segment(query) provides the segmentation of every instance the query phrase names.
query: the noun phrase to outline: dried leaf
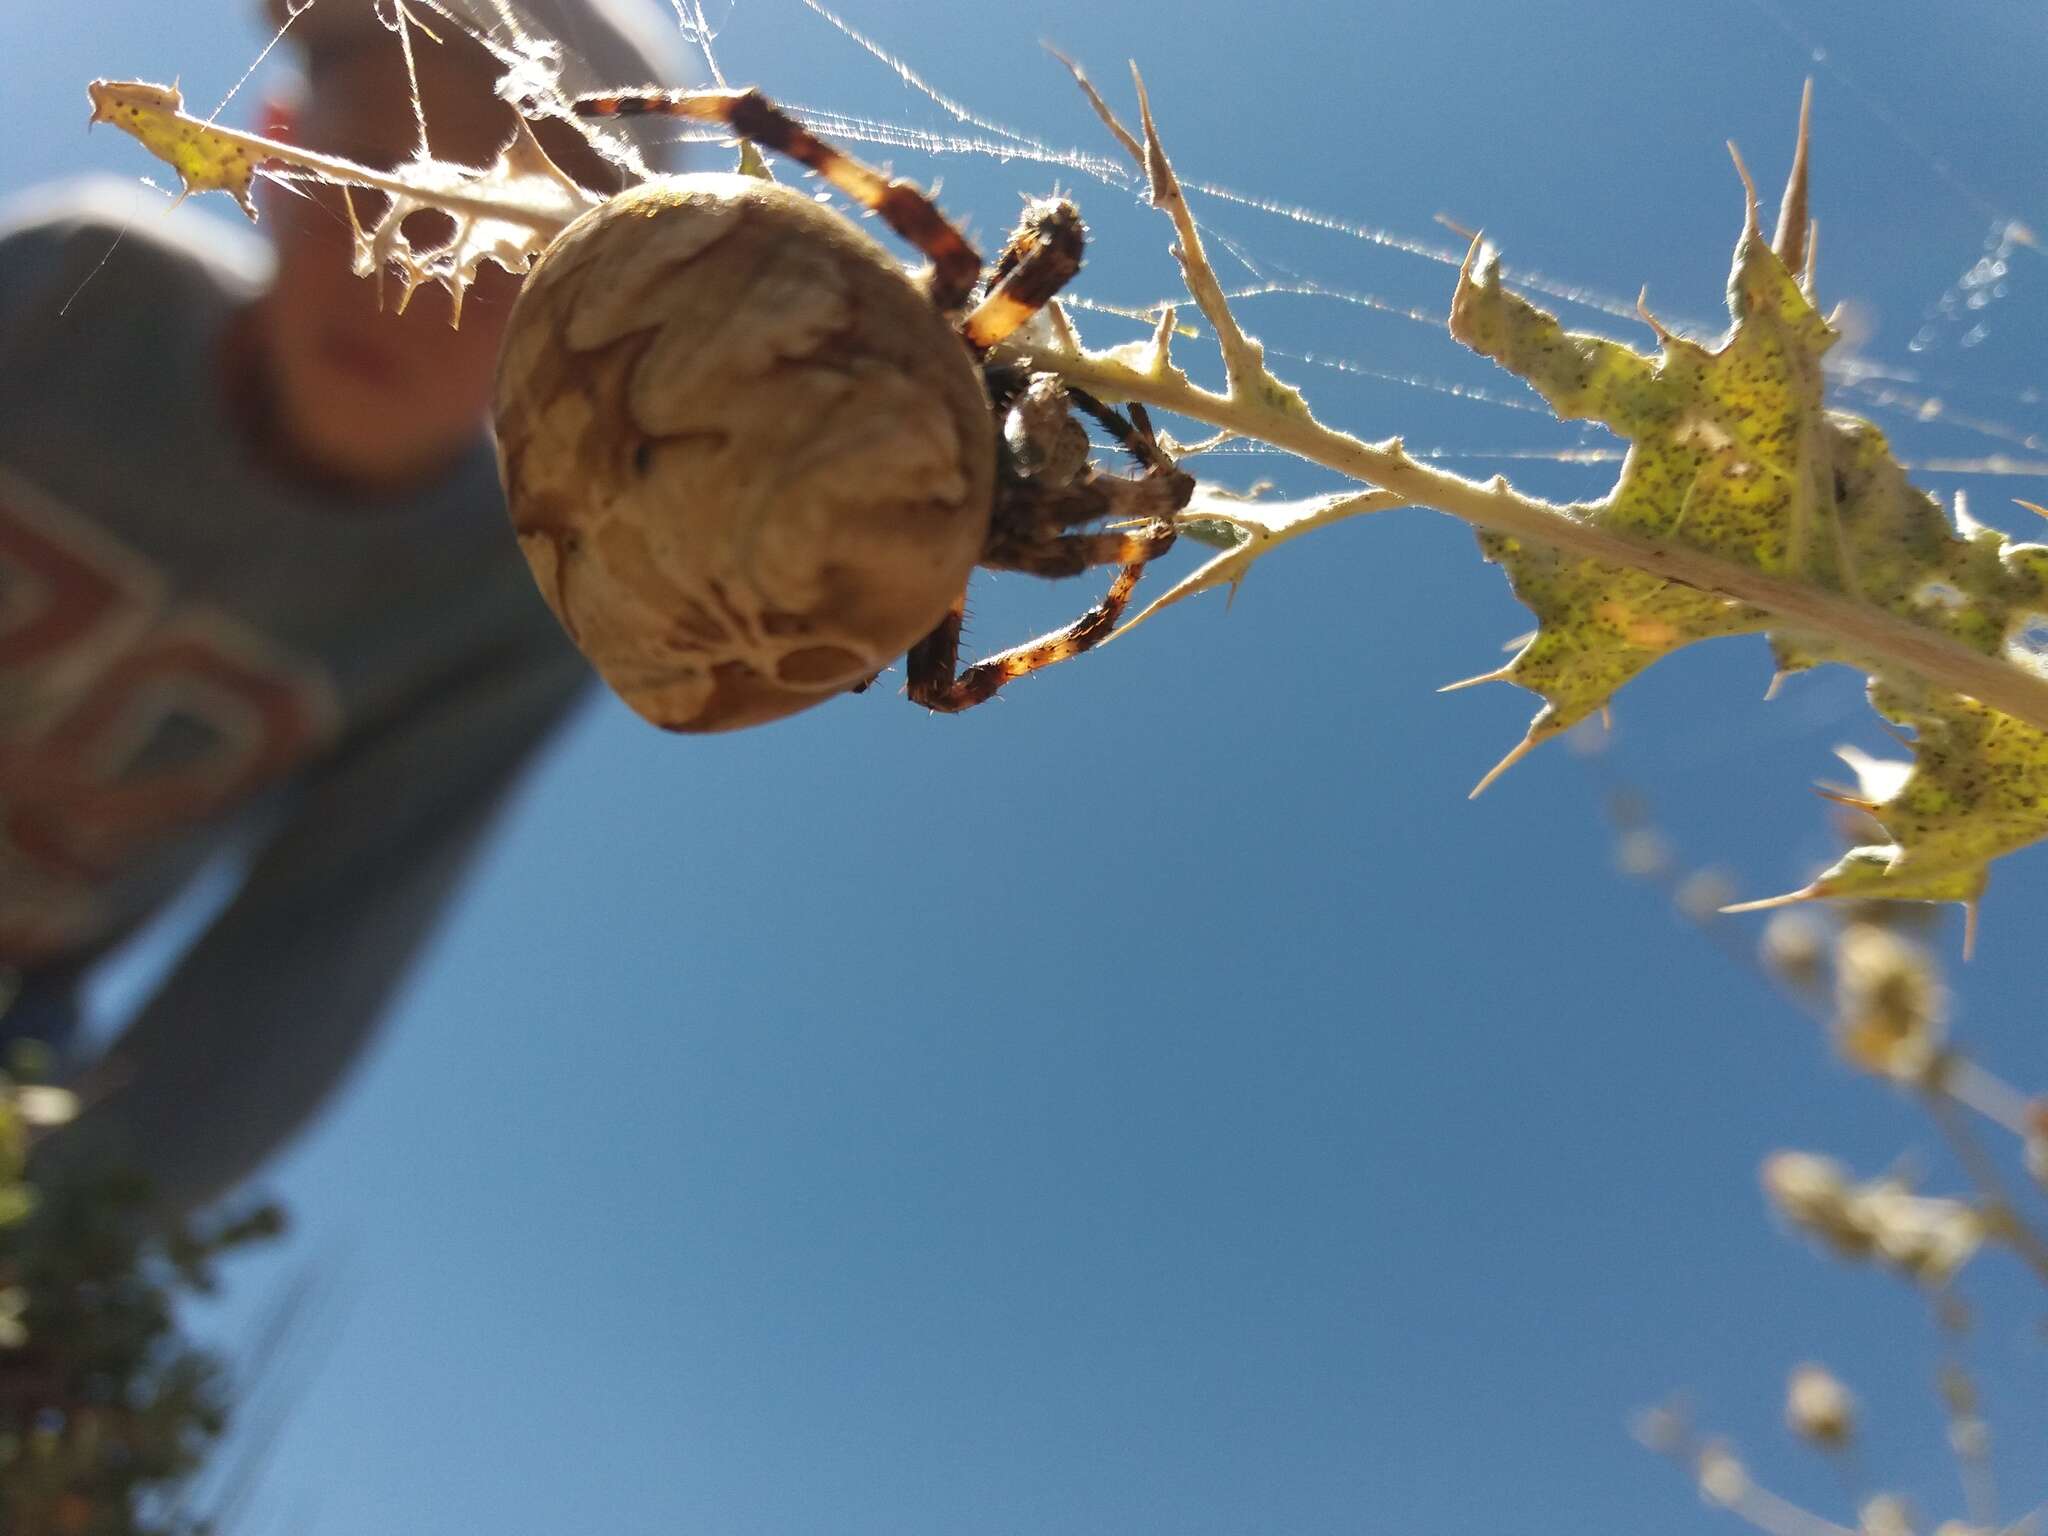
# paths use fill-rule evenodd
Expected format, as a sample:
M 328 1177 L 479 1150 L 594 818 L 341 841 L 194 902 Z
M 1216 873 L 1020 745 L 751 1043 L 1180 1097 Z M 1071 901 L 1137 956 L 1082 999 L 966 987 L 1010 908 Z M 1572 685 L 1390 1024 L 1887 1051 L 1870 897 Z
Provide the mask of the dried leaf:
M 253 174 L 261 157 L 240 137 L 185 115 L 179 89 L 142 82 L 115 82 L 96 80 L 87 85 L 92 111 L 87 124 L 111 123 L 129 133 L 179 174 L 182 198 L 196 191 L 221 190 L 230 193 L 253 222 L 257 215 L 250 191 Z
M 436 282 L 452 294 L 451 319 L 459 323 L 462 296 L 484 260 L 519 273 L 565 226 L 602 200 L 557 169 L 523 121 L 490 168 L 463 167 L 423 156 L 396 171 L 384 172 L 251 134 L 210 124 L 185 114 L 177 89 L 147 83 L 99 81 L 88 86 L 95 122 L 111 122 L 178 171 L 183 194 L 220 189 L 233 195 L 253 221 L 257 212 L 249 190 L 254 174 L 289 176 L 381 192 L 390 202 L 373 227 L 355 229 L 354 270 L 367 277 L 395 270 L 401 283 L 400 308 L 421 283 Z M 407 217 L 426 208 L 448 214 L 454 230 L 444 244 L 423 250 L 414 246 L 401 227 Z

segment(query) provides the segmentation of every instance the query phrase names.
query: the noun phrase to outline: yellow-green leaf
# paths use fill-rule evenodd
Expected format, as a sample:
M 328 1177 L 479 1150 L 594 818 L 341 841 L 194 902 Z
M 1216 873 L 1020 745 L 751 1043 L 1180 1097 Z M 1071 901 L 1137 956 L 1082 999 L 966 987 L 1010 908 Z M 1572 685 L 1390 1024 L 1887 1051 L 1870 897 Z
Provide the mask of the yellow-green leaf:
M 1530 382 L 1563 418 L 1596 420 L 1630 442 L 1621 474 L 1610 495 L 1573 513 L 1639 540 L 1690 546 L 1728 562 L 1812 583 L 1934 629 L 1975 651 L 2029 665 L 2015 638 L 2048 610 L 2048 546 L 2016 543 L 1960 512 L 1954 525 L 1935 500 L 1912 485 L 1875 426 L 1825 409 L 1822 358 L 1834 337 L 1806 289 L 1759 230 L 1752 197 L 1729 282 L 1730 331 L 1711 348 L 1654 326 L 1660 351 L 1646 356 L 1608 338 L 1578 334 L 1501 285 L 1494 257 L 1476 245 L 1453 300 L 1452 333 Z M 1781 672 L 1835 660 L 1870 673 L 1875 707 L 1914 735 L 1915 764 L 1883 794 L 1852 800 L 1877 818 L 1891 842 L 1858 848 L 1793 898 L 1846 897 L 1975 902 L 1992 859 L 2048 835 L 2048 735 L 1833 639 L 1780 631 L 1769 636 Z M 1624 682 L 1668 652 L 1700 639 L 1764 629 L 1764 615 L 1706 592 L 1485 532 L 1479 543 L 1538 617 L 1540 629 L 1509 665 L 1473 681 L 1509 680 L 1541 694 L 1546 704 L 1509 760 L 1602 707 Z
M 133 136 L 180 175 L 181 197 L 197 191 L 220 190 L 229 192 L 252 220 L 257 216 L 250 189 L 258 157 L 245 139 L 184 115 L 179 89 L 146 83 L 97 80 L 87 86 L 92 109 L 88 125 L 107 121 Z

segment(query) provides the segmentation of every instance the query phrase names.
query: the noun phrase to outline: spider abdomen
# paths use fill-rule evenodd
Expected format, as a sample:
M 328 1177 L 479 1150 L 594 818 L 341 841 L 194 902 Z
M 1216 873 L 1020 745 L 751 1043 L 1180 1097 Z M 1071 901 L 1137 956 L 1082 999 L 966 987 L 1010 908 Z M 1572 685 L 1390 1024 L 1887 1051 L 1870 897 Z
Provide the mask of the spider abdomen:
M 601 675 L 641 716 L 669 729 L 708 732 L 773 720 L 865 682 L 934 628 L 960 594 L 989 534 L 996 445 L 981 375 L 956 332 L 881 247 L 837 213 L 786 187 L 750 177 L 701 174 L 645 182 L 576 221 L 535 265 L 516 304 L 501 356 L 495 409 L 501 464 L 513 525 L 547 602 Z

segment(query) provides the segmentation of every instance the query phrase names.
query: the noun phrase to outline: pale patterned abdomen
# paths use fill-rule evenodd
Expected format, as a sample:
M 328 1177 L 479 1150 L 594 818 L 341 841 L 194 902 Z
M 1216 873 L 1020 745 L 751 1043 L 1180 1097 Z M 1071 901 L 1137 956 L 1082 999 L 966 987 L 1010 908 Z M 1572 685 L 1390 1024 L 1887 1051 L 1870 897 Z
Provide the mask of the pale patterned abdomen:
M 644 183 L 575 222 L 536 264 L 516 303 L 499 368 L 496 414 L 500 459 L 513 524 L 547 602 L 606 681 L 644 718 L 673 730 L 725 730 L 785 716 L 867 680 L 934 627 L 963 588 L 988 536 L 995 440 L 979 372 L 959 338 L 882 248 L 840 215 L 783 186 L 744 176 L 695 175 Z

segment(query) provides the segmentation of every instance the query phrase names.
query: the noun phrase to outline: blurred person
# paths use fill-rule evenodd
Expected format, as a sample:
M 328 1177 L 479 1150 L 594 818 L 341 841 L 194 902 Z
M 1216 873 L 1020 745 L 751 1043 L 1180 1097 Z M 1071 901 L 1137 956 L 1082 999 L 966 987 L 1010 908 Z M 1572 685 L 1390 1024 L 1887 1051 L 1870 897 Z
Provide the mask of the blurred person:
M 507 525 L 486 423 L 495 356 L 518 280 L 487 266 L 451 331 L 445 293 L 423 288 L 402 316 L 379 306 L 376 283 L 351 275 L 351 237 L 339 193 L 263 183 L 261 236 L 191 211 L 137 219 L 126 186 L 46 189 L 0 217 L 0 1037 L 46 1041 L 75 1070 L 80 990 L 103 960 L 169 906 L 199 873 L 241 855 L 240 884 L 87 1074 L 87 1111 L 38 1150 L 39 1177 L 130 1165 L 152 1181 L 158 1216 L 179 1216 L 227 1191 L 310 1119 L 361 1053 L 402 972 L 523 765 L 581 690 L 587 672 L 538 595 Z M 418 148 L 404 53 L 371 0 L 320 0 L 292 21 L 303 88 L 265 106 L 267 134 L 373 165 L 396 166 Z M 567 90 L 681 81 L 681 36 L 658 0 L 525 0 L 529 29 L 563 41 Z M 441 40 L 411 39 L 430 146 L 437 158 L 486 165 L 513 132 L 512 110 L 493 95 L 501 64 L 472 38 L 416 6 Z M 563 123 L 538 130 L 562 169 L 597 190 L 615 190 L 622 174 Z M 462 0 L 448 8 L 504 37 L 504 0 Z

